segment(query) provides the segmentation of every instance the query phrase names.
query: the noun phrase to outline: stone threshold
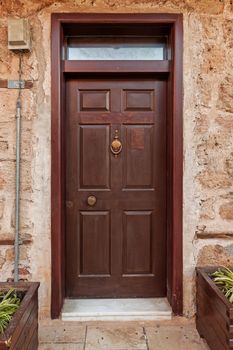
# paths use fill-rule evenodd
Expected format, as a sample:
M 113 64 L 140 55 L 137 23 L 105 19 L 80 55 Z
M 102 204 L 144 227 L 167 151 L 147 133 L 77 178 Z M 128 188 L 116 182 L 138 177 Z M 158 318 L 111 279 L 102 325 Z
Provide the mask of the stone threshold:
M 124 298 L 120 299 L 65 299 L 64 305 L 62 310 L 61 319 L 64 321 L 136 321 L 171 320 L 172 316 L 172 312 L 171 307 L 166 298 Z

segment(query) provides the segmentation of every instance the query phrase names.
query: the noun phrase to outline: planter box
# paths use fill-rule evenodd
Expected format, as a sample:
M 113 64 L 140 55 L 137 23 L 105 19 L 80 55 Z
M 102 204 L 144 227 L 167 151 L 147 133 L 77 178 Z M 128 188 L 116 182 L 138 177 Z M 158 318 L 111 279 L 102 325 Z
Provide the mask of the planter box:
M 208 274 L 216 271 L 218 267 L 212 267 L 210 268 L 197 268 L 197 308 L 196 323 L 197 329 L 201 337 L 205 338 L 211 350 L 227 350 L 233 349 L 233 306 L 215 284 Z
M 4 334 L 0 336 L 0 350 L 38 350 L 38 291 L 39 283 L 35 282 L 28 282 L 8 283 L 0 282 L 0 291 L 4 291 L 13 288 L 19 293 L 23 295 L 23 299 L 18 309 L 14 315 L 7 328 Z

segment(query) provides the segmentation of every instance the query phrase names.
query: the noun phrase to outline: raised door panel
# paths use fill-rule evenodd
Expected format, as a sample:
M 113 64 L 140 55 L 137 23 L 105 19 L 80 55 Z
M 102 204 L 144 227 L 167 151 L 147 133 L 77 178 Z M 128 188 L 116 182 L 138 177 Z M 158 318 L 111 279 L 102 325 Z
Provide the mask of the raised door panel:
M 103 125 L 92 125 L 90 126 L 80 126 L 80 131 L 79 158 L 79 168 L 80 172 L 79 181 L 79 185 L 80 189 L 103 189 L 110 188 L 110 184 L 109 143 L 109 126 Z
M 153 189 L 153 125 L 132 125 L 124 126 L 124 134 L 125 156 L 125 160 L 123 163 L 123 188 L 134 189 Z
M 152 211 L 124 211 L 123 228 L 123 275 L 145 275 L 152 274 Z
M 97 276 L 110 275 L 111 271 L 111 259 L 110 255 L 111 249 L 111 238 L 110 219 L 110 215 L 108 211 L 88 211 L 86 212 L 81 212 L 80 215 L 80 273 L 81 276 Z
M 152 111 L 154 106 L 154 90 L 123 90 L 124 110 L 125 111 Z
M 78 90 L 79 95 L 78 104 L 78 111 L 83 111 L 81 112 L 89 111 L 87 112 L 94 111 L 98 111 L 98 112 L 102 111 L 106 112 L 110 110 L 110 91 L 108 90 Z

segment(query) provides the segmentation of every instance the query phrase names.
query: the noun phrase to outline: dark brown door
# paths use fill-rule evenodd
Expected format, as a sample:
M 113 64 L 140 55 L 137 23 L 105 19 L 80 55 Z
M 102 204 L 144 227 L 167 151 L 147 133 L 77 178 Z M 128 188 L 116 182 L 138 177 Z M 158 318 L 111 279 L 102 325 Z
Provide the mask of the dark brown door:
M 147 78 L 137 77 L 128 79 L 127 78 L 104 78 L 68 79 L 66 86 L 66 243 L 66 297 L 146 297 L 166 295 L 166 81 L 159 78 Z M 114 155 L 110 147 L 113 140 L 118 140 L 115 146 L 122 145 L 119 155 Z

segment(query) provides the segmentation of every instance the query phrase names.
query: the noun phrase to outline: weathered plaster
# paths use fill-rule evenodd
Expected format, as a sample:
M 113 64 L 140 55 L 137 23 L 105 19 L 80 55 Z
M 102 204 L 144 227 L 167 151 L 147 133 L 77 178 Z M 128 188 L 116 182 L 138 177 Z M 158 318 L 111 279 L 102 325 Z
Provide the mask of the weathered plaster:
M 29 17 L 32 31 L 32 53 L 25 55 L 23 59 L 23 78 L 33 80 L 34 84 L 32 89 L 23 91 L 22 156 L 21 231 L 24 244 L 21 248 L 21 277 L 40 281 L 40 318 L 47 318 L 50 314 L 51 273 L 50 188 L 51 139 L 50 134 L 51 115 L 50 44 L 50 13 L 56 12 L 175 12 L 184 14 L 184 142 L 184 203 L 183 207 L 184 217 L 183 239 L 184 249 L 184 308 L 186 316 L 192 316 L 195 308 L 194 277 L 194 269 L 196 265 L 219 264 L 232 263 L 233 187 L 233 109 L 232 94 L 233 72 L 233 6 L 231 0 L 102 0 L 66 0 L 60 1 L 6 0 L 0 2 L 0 79 L 17 79 L 18 57 L 7 49 L 7 37 L 6 20 L 8 16 Z M 14 238 L 15 124 L 15 103 L 18 93 L 12 90 L 0 89 L 0 279 L 5 280 L 12 277 L 13 263 L 13 249 L 9 242 Z M 201 240 L 199 233 L 205 233 Z

